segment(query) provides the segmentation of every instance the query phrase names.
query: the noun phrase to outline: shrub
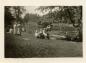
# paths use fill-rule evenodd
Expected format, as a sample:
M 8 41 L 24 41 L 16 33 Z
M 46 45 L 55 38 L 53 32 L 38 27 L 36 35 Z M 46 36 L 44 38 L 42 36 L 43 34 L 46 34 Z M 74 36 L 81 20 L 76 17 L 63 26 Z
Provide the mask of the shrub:
M 75 41 L 79 42 L 82 41 L 82 35 L 81 37 L 82 33 L 81 34 L 77 31 L 73 31 L 71 32 L 67 32 L 66 35 L 66 40 Z

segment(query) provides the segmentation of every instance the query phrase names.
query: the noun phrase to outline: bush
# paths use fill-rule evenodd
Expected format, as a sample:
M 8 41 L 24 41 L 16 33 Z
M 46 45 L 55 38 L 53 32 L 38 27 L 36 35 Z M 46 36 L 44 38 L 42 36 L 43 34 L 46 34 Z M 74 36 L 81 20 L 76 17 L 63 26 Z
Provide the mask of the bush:
M 43 22 L 42 25 L 43 28 L 47 27 L 47 26 L 51 24 L 48 22 Z
M 52 29 L 56 31 L 58 30 L 63 31 L 74 31 L 76 29 L 74 27 L 69 25 L 70 24 L 53 24 L 53 28 Z
M 66 35 L 66 40 L 74 41 L 81 42 L 82 42 L 82 35 L 81 37 L 82 32 L 81 34 L 77 31 L 73 31 L 75 32 L 68 32 Z
M 69 40 L 73 40 L 74 39 L 74 35 L 73 32 L 66 32 L 66 39 Z
M 42 22 L 40 21 L 37 23 L 39 27 L 43 28 L 48 27 L 46 26 L 53 24 L 50 22 Z

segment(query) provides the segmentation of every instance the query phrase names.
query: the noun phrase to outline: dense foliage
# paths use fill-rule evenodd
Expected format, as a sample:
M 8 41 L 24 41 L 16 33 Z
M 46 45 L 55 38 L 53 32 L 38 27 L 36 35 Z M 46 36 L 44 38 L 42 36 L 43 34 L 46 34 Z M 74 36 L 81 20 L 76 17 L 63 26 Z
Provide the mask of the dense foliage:
M 72 26 L 76 28 L 78 33 L 77 36 L 77 38 L 78 36 L 81 42 L 82 38 L 82 6 L 41 6 L 36 10 L 38 10 L 44 13 L 45 12 L 49 12 L 45 15 L 44 16 L 45 18 L 43 19 L 48 19 L 48 21 L 52 21 L 53 23 L 57 23 L 55 22 L 60 23 L 66 23 L 74 25 Z

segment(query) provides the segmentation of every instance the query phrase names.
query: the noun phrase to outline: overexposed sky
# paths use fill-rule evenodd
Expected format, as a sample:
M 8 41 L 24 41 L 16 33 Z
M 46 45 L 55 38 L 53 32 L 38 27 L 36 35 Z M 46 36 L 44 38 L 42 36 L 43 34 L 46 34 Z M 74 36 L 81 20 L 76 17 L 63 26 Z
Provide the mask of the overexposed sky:
M 24 8 L 26 9 L 26 13 L 36 13 L 36 10 L 34 10 L 40 6 L 25 6 Z
M 41 16 L 48 13 L 48 12 L 41 13 L 43 12 L 37 10 L 35 10 L 41 6 L 26 6 L 24 7 L 26 10 L 25 15 L 26 13 L 39 14 Z M 57 9 L 58 10 L 60 8 L 56 7 L 56 8 L 52 10 L 55 11 Z
M 24 7 L 26 10 L 23 15 L 23 18 L 25 14 L 29 13 L 33 14 L 37 14 L 41 16 L 45 14 L 47 14 L 45 13 L 47 12 L 43 13 L 42 12 L 35 10 L 39 7 L 41 6 L 26 6 Z
M 26 10 L 25 14 L 29 13 L 33 14 L 37 14 L 41 16 L 44 14 L 42 13 L 41 12 L 36 10 L 36 9 L 41 6 L 26 6 L 24 7 Z

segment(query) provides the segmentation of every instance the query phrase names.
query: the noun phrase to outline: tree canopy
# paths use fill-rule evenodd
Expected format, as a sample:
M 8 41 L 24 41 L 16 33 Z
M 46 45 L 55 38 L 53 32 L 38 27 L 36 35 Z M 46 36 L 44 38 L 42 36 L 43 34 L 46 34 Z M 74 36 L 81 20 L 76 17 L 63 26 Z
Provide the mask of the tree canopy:
M 67 23 L 72 23 L 74 27 L 76 27 L 76 23 L 78 27 L 82 22 L 82 6 L 40 6 L 37 10 L 41 11 L 42 12 L 48 12 L 47 16 L 49 16 L 46 18 L 53 18 L 51 19 L 59 21 L 60 20 L 64 22 L 65 21 Z
M 4 15 L 5 19 L 5 25 L 8 26 L 6 25 L 11 25 L 13 22 L 14 19 L 17 23 L 18 22 L 22 23 L 22 17 L 21 17 L 23 13 L 25 10 L 23 6 L 5 6 L 5 17 Z

